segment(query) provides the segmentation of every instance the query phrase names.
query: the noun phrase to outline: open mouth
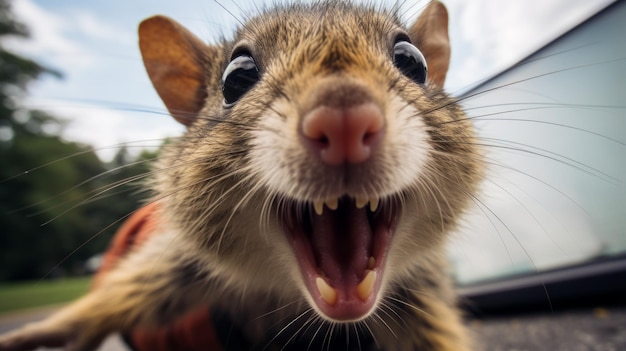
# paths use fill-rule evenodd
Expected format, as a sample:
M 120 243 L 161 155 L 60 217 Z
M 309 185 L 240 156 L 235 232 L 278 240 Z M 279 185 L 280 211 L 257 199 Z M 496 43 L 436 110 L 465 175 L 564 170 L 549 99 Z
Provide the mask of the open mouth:
M 396 201 L 385 199 L 358 200 L 347 196 L 336 199 L 293 206 L 284 217 L 284 224 L 306 286 L 318 309 L 329 319 L 337 321 L 351 321 L 363 319 L 372 311 L 380 291 L 386 259 L 398 216 L 398 205 Z

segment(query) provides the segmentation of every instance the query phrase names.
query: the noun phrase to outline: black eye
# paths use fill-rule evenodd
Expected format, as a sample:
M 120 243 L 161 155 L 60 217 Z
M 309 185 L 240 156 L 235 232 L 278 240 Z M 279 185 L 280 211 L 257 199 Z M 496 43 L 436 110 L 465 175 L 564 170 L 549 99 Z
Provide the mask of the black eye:
M 224 101 L 226 105 L 230 105 L 234 103 L 239 99 L 259 81 L 259 72 L 255 62 L 251 56 L 243 55 L 242 56 L 238 56 L 231 61 L 224 72 L 222 78 L 222 90 L 224 97 Z
M 426 80 L 428 71 L 425 58 L 419 50 L 412 44 L 406 41 L 398 41 L 394 47 L 394 64 L 403 74 L 414 81 L 419 84 L 424 84 Z

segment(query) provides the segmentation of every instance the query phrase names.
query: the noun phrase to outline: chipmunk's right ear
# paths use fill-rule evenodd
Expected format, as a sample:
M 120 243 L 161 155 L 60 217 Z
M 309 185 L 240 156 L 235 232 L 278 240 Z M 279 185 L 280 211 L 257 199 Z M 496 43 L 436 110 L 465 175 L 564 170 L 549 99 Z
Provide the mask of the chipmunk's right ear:
M 218 56 L 217 49 L 206 45 L 190 32 L 173 20 L 164 16 L 154 16 L 143 21 L 139 27 L 139 45 L 145 67 L 155 89 L 172 116 L 179 122 L 185 125 L 190 125 L 196 118 L 203 106 L 207 95 L 206 86 L 208 59 Z

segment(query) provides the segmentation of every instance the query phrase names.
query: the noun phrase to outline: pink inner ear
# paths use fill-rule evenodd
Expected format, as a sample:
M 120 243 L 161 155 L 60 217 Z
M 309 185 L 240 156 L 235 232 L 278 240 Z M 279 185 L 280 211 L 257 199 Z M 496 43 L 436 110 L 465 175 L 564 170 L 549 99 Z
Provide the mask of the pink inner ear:
M 179 122 L 185 125 L 190 125 L 195 119 L 198 113 L 202 108 L 206 97 L 204 63 L 207 58 L 208 47 L 191 33 L 172 19 L 162 16 L 157 16 L 144 20 L 139 26 L 139 44 L 146 70 L 157 92 L 172 116 Z

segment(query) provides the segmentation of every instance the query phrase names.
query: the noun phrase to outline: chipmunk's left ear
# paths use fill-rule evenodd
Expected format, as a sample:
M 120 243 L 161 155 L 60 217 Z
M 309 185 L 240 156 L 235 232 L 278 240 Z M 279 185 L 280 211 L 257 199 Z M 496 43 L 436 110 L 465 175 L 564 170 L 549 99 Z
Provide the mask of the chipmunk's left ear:
M 139 44 L 145 68 L 157 92 L 173 117 L 179 122 L 188 126 L 193 123 L 204 106 L 207 96 L 207 80 L 219 54 L 218 47 L 206 45 L 182 26 L 170 18 L 163 16 L 154 16 L 143 21 L 139 27 Z
M 423 54 L 426 60 L 428 68 L 428 81 L 433 84 L 439 87 L 443 87 L 448 69 L 450 58 L 450 45 L 448 33 L 448 12 L 444 5 L 438 1 L 432 1 L 425 9 L 409 30 L 409 35 L 413 43 Z

